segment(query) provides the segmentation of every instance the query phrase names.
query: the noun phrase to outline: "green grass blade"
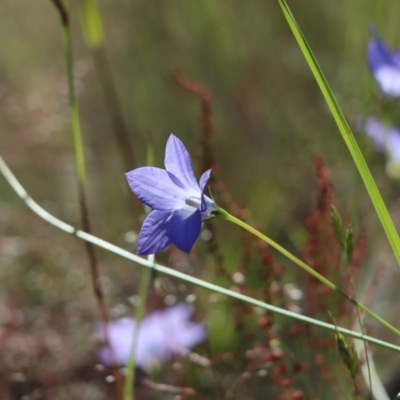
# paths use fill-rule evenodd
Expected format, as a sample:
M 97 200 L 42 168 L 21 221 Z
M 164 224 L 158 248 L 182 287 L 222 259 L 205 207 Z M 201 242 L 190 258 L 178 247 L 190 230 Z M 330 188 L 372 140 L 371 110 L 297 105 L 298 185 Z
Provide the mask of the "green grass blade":
M 350 152 L 363 181 L 387 236 L 396 258 L 400 267 L 400 239 L 388 211 L 377 187 L 351 130 L 344 116 L 314 55 L 285 0 L 278 0 L 279 4 L 286 19 L 309 66 L 316 80 L 341 133 L 344 140 Z
M 102 21 L 97 2 L 96 0 L 81 0 L 79 1 L 82 24 L 86 41 L 89 47 L 96 48 L 103 46 L 104 42 L 104 33 Z

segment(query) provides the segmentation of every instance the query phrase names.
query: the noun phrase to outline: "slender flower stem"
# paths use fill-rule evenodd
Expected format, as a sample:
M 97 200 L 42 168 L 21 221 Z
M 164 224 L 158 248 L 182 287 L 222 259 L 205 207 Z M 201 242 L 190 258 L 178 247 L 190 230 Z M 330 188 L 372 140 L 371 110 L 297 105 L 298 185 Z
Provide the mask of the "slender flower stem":
M 312 51 L 285 0 L 277 0 L 280 6 L 290 28 L 315 78 L 336 123 L 349 150 L 369 195 L 389 241 L 400 268 L 400 238 L 380 193 L 377 187 L 365 160 L 350 128 L 322 71 Z
M 147 269 L 142 271 L 139 289 L 139 303 L 135 311 L 135 328 L 134 330 L 130 352 L 130 356 L 128 362 L 124 385 L 123 400 L 134 400 L 135 396 L 134 390 L 136 366 L 136 356 L 139 333 L 139 329 L 143 316 L 148 294 L 149 285 L 151 277 L 151 270 Z M 147 165 L 153 165 L 153 150 L 152 143 L 150 143 L 147 148 Z M 147 256 L 148 261 L 154 263 L 156 255 L 152 254 Z M 151 210 L 145 205 L 145 214 L 148 215 Z
M 78 184 L 78 192 L 82 226 L 85 231 L 91 232 L 89 215 L 85 192 L 85 163 L 78 105 L 75 90 L 73 72 L 73 62 L 69 23 L 69 13 L 61 0 L 53 0 L 53 3 L 56 7 L 60 15 L 61 21 L 63 45 L 65 55 L 69 98 L 70 116 L 74 147 L 76 172 Z M 115 357 L 114 351 L 111 346 L 108 331 L 108 326 L 109 318 L 100 281 L 100 274 L 97 260 L 93 245 L 87 241 L 85 246 L 88 257 L 94 295 L 100 312 L 104 327 L 105 340 L 110 352 L 111 358 L 115 361 Z M 122 392 L 122 384 L 121 377 L 115 362 L 113 361 L 114 366 L 113 371 L 115 378 L 117 392 L 121 398 Z
M 365 306 L 352 297 L 348 295 L 329 280 L 320 274 L 311 267 L 271 239 L 243 221 L 233 216 L 223 209 L 219 208 L 216 215 L 223 219 L 233 223 L 244 229 L 271 246 L 283 255 L 322 283 L 333 291 L 343 296 L 351 303 L 362 310 L 377 322 L 395 334 L 400 337 L 400 331 Z
M 139 293 L 139 304 L 135 311 L 135 327 L 129 359 L 127 366 L 127 371 L 125 376 L 124 389 L 124 400 L 134 400 L 134 386 L 135 378 L 136 356 L 136 352 L 138 341 L 139 327 L 143 318 L 151 275 L 151 269 L 143 270 L 140 282 Z M 154 262 L 154 255 L 149 255 L 147 258 L 149 262 Z
M 292 319 L 334 332 L 339 332 L 344 335 L 358 339 L 364 340 L 372 344 L 400 353 L 400 346 L 357 332 L 321 321 L 277 307 L 245 295 L 235 292 L 164 266 L 150 261 L 81 230 L 74 227 L 57 218 L 48 212 L 32 199 L 8 167 L 0 155 L 0 172 L 17 195 L 31 211 L 35 213 L 37 216 L 58 229 L 77 238 L 91 243 L 99 247 L 134 263 L 180 280 L 226 296 L 276 314 L 288 317 Z

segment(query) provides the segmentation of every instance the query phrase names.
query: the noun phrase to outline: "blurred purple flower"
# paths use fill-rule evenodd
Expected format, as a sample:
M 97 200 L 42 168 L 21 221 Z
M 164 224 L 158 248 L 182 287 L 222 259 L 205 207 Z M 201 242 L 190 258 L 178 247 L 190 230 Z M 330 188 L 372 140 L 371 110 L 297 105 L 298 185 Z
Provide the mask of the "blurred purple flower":
M 204 189 L 209 178 L 211 170 L 204 172 L 198 185 L 194 174 L 190 156 L 182 142 L 175 136 L 171 134 L 166 145 L 165 170 L 153 167 L 141 167 L 125 174 L 129 185 L 134 194 L 145 204 L 153 209 L 144 222 L 139 235 L 137 253 L 141 255 L 153 254 L 161 251 L 171 243 L 181 250 L 189 253 L 200 233 L 202 220 L 212 217 L 212 213 L 218 209 L 213 200 L 203 194 Z
M 370 69 L 382 92 L 388 97 L 393 98 L 400 96 L 400 51 L 393 53 L 390 51 L 385 43 L 382 39 L 378 38 L 372 27 L 374 37 L 375 38 L 369 41 L 368 46 L 367 57 Z
M 138 328 L 136 350 L 136 366 L 141 368 L 148 373 L 162 362 L 171 358 L 174 354 L 178 354 L 204 341 L 206 337 L 206 331 L 203 325 L 199 323 L 190 322 L 189 320 L 193 312 L 193 307 L 186 303 L 180 303 L 172 307 L 162 310 L 153 312 L 144 318 Z M 123 366 L 127 365 L 130 355 L 133 338 L 137 325 L 133 318 L 120 318 L 109 323 L 108 329 L 111 345 L 115 353 L 116 361 L 118 365 Z M 100 361 L 106 365 L 112 366 L 112 359 L 108 348 L 105 345 L 100 351 L 99 355 Z M 101 326 L 98 330 L 98 335 L 104 342 L 104 330 Z
M 383 152 L 387 155 L 388 159 L 386 168 L 389 175 L 393 178 L 400 178 L 400 130 L 393 125 L 387 125 L 375 118 L 369 118 L 362 123 L 361 130 L 369 137 L 372 139 L 375 147 L 378 151 Z

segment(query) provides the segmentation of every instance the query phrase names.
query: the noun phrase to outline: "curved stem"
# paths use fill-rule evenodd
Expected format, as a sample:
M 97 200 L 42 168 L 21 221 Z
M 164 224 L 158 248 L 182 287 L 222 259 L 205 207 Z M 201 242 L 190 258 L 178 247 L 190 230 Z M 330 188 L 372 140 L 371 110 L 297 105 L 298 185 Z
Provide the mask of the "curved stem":
M 78 229 L 57 218 L 48 212 L 32 199 L 8 167 L 0 155 L 0 172 L 20 199 L 25 203 L 27 207 L 43 220 L 64 232 L 74 236 L 79 239 L 89 242 L 103 249 L 142 266 L 156 271 L 163 274 L 174 277 L 183 281 L 246 303 L 270 312 L 287 317 L 334 332 L 339 332 L 344 335 L 365 341 L 396 352 L 400 353 L 400 346 L 395 345 L 385 341 L 324 322 L 278 307 L 269 304 L 264 302 L 191 276 L 172 269 L 143 258 L 110 243 Z
M 373 319 L 381 325 L 385 327 L 393 333 L 400 337 L 400 331 L 375 313 L 352 297 L 347 294 L 333 283 L 304 262 L 277 243 L 243 221 L 233 216 L 223 209 L 219 208 L 216 215 L 223 219 L 235 224 L 249 232 L 275 249 L 298 266 L 311 275 L 327 287 L 346 298 L 351 303 L 362 310 Z

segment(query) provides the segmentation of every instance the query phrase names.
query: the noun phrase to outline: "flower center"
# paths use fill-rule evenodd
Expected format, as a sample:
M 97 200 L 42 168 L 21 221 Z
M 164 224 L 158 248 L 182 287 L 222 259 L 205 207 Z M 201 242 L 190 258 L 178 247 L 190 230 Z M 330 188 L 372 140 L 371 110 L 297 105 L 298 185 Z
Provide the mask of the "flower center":
M 185 199 L 185 202 L 187 205 L 197 209 L 198 208 L 200 207 L 201 203 L 201 199 L 197 197 L 192 196 Z

